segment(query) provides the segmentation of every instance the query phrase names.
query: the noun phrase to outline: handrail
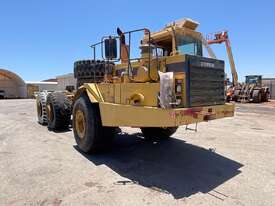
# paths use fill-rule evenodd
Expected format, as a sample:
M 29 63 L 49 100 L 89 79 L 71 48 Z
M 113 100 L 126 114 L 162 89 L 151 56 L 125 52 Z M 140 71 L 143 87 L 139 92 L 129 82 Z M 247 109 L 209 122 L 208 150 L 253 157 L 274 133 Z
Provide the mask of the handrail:
M 128 61 L 127 72 L 130 79 L 132 80 L 134 80 L 130 78 L 130 69 L 132 73 L 132 71 L 131 60 L 135 60 L 146 59 L 146 58 L 139 57 L 141 58 L 135 58 L 131 59 L 130 57 L 131 39 L 131 34 L 137 32 L 144 31 L 144 33 L 148 35 L 148 74 L 148 78 L 151 80 L 153 80 L 151 76 L 151 52 L 150 54 L 151 48 L 151 33 L 149 29 L 145 28 L 140 28 L 142 29 L 137 29 L 129 31 L 123 32 L 122 35 L 128 35 L 128 49 L 126 50 L 127 52 Z M 99 45 L 101 45 L 101 55 L 103 60 L 106 60 L 103 54 L 103 49 L 104 39 L 110 37 L 119 38 L 121 37 L 115 36 L 105 36 L 101 38 L 101 41 L 91 45 L 90 47 L 92 48 L 93 52 L 93 56 L 94 62 L 96 59 L 96 47 Z M 113 62 L 122 60 L 121 59 L 121 42 L 119 47 L 120 49 L 120 51 L 119 58 L 115 59 L 116 60 L 111 62 Z M 111 59 L 107 59 L 108 63 L 110 60 Z M 158 56 L 157 54 L 157 58 L 158 60 Z

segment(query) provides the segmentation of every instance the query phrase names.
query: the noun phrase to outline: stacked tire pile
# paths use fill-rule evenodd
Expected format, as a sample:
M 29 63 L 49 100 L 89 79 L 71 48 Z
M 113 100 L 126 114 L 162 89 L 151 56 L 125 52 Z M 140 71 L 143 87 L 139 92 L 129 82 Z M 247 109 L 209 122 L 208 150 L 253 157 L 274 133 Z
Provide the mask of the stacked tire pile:
M 111 62 L 107 62 L 99 60 L 79 60 L 81 61 L 76 61 L 74 64 L 74 76 L 77 80 L 77 88 L 85 83 L 99 83 L 103 81 L 104 79 L 104 75 L 107 74 L 111 74 L 114 64 Z

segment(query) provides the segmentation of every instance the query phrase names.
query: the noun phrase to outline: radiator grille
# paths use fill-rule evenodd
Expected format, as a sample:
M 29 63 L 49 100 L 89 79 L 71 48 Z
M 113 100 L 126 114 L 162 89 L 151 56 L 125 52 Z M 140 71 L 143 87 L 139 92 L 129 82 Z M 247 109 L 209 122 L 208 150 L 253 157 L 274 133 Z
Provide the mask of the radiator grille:
M 201 58 L 189 56 L 189 73 L 190 105 L 191 107 L 198 106 L 203 106 L 214 105 L 225 104 L 224 87 L 224 77 L 225 79 L 224 70 L 224 62 L 218 60 L 206 58 L 201 57 Z

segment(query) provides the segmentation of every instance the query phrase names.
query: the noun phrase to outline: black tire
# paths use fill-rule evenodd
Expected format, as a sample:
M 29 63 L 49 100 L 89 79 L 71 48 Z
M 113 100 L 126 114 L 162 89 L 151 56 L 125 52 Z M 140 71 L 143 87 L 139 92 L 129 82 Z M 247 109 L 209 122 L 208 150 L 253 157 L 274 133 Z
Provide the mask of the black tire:
M 96 60 L 97 61 L 91 60 L 79 60 L 81 61 L 76 61 L 74 64 L 74 74 L 75 78 L 79 79 L 88 79 L 96 77 L 102 77 L 106 72 L 111 74 L 114 63 L 110 62 L 109 63 L 104 61 Z
M 261 103 L 262 101 L 262 92 L 259 90 L 253 90 L 252 96 L 254 104 L 255 103 Z
M 262 100 L 264 102 L 268 102 L 269 100 L 269 91 L 265 91 L 263 95 Z
M 92 104 L 88 98 L 84 93 L 75 101 L 73 109 L 73 119 L 72 123 L 75 140 L 77 144 L 81 151 L 85 153 L 95 153 L 105 151 L 111 147 L 115 132 L 115 127 L 106 127 L 102 126 L 99 108 L 97 104 Z M 83 118 L 79 118 L 77 113 L 83 115 Z
M 48 120 L 47 122 L 46 104 L 47 96 L 47 92 L 42 92 L 38 93 L 38 94 L 36 98 L 36 102 L 37 112 L 38 123 L 42 125 L 47 125 Z
M 85 83 L 99 83 L 103 81 L 104 79 L 104 75 L 107 74 L 111 74 L 114 66 L 114 63 L 97 60 L 96 61 L 92 60 L 79 60 L 81 61 L 76 61 L 74 64 L 74 76 L 77 80 L 77 87 L 81 86 L 82 85 Z
M 59 92 L 53 92 L 48 95 L 47 100 L 46 107 L 48 123 L 48 128 L 51 130 L 59 130 L 68 129 L 69 126 L 71 121 L 71 111 L 72 103 L 70 99 L 63 93 Z
M 143 134 L 145 139 L 149 140 L 160 139 L 166 139 L 173 135 L 177 130 L 178 127 L 169 127 L 165 128 L 157 127 L 143 127 L 145 128 L 140 128 Z
M 122 133 L 122 131 L 120 127 L 114 127 L 114 133 L 117 134 Z

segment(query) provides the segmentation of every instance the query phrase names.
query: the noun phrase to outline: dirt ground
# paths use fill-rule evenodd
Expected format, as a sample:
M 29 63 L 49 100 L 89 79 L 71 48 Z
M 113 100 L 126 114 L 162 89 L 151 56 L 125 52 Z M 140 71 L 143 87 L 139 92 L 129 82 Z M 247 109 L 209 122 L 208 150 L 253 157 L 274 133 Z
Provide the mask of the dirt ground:
M 139 129 L 123 128 L 123 133 L 117 135 L 113 149 L 109 153 L 98 155 L 85 155 L 78 151 L 71 131 L 57 133 L 49 131 L 47 128 L 36 123 L 35 100 L 2 100 L 0 106 L 0 205 L 129 205 L 238 205 L 275 205 L 275 102 L 263 104 L 240 104 L 236 106 L 236 114 L 234 118 L 228 118 L 199 124 L 197 133 L 182 126 L 170 140 L 158 142 L 145 142 Z M 193 128 L 194 124 L 188 127 Z

